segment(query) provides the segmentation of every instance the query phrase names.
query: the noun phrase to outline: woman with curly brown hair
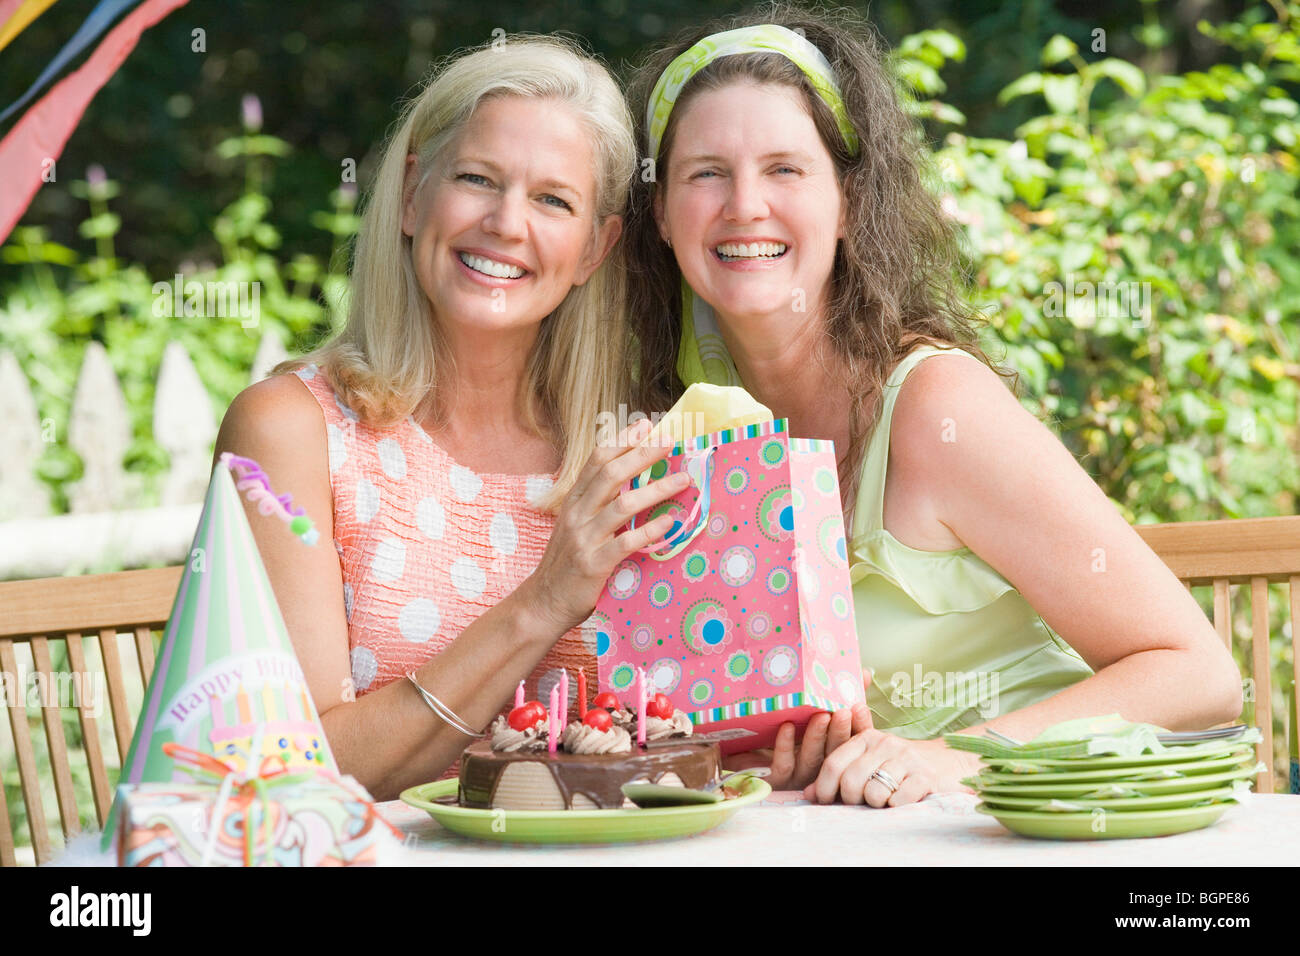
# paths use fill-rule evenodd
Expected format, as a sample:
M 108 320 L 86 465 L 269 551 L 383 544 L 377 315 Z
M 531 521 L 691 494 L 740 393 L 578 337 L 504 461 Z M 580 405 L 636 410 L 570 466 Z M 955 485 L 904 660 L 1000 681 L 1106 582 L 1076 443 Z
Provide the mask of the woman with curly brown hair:
M 1195 602 L 1050 431 L 1021 406 L 978 345 L 979 313 L 960 297 L 958 234 L 924 184 L 924 138 L 902 108 L 879 35 L 848 12 L 825 13 L 779 4 L 695 30 L 649 58 L 633 80 L 630 97 L 641 131 L 644 174 L 634 188 L 626 247 L 644 403 L 659 408 L 693 381 L 743 385 L 799 435 L 834 439 L 839 456 L 861 655 L 874 677 L 866 699 L 871 711 L 814 717 L 796 750 L 793 725 L 783 726 L 771 758 L 776 787 L 805 787 L 808 799 L 893 807 L 960 786 L 975 757 L 946 748 L 940 734 L 987 727 L 1023 740 L 1064 719 L 1110 713 L 1171 728 L 1202 727 L 1237 717 L 1242 697 L 1236 667 Z

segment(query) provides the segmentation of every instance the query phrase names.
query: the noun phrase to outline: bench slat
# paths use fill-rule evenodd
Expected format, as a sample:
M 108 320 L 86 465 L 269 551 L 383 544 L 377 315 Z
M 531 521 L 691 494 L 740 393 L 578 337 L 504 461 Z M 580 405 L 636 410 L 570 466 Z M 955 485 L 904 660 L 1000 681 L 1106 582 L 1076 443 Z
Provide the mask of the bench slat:
M 78 701 L 78 713 L 90 775 L 92 795 L 99 824 L 103 826 L 110 810 L 112 798 L 102 751 L 98 721 L 89 707 L 84 693 Z M 76 631 L 66 635 L 70 663 L 74 671 L 85 674 L 89 673 L 86 667 L 82 635 Z
M 149 683 L 155 664 L 155 656 L 152 632 L 152 628 L 145 626 L 137 626 L 134 630 L 134 635 L 139 667 L 144 689 L 147 691 Z
M 1263 735 L 1257 746 L 1258 757 L 1266 763 L 1267 769 L 1256 777 L 1256 791 L 1262 793 L 1274 793 L 1273 771 L 1274 763 L 1269 626 L 1269 606 L 1268 583 L 1264 576 L 1251 579 L 1252 617 L 1252 665 L 1254 685 L 1255 722 Z
M 104 627 L 163 626 L 168 618 L 183 570 L 182 566 L 73 577 L 4 582 L 0 585 L 5 613 L 0 623 L 0 636 L 22 636 L 73 631 L 90 632 Z
M 0 637 L 0 670 L 13 674 L 18 693 L 7 704 L 24 802 L 27 810 L 28 826 L 37 863 L 42 864 L 53 858 L 42 802 L 34 752 L 27 720 L 24 689 L 17 684 L 18 670 L 12 640 Z
M 99 639 L 113 720 L 113 728 L 119 752 L 119 765 L 124 765 L 127 759 L 133 732 L 133 720 L 128 711 L 117 632 L 115 628 L 104 628 L 99 631 Z
M 1230 586 L 1226 579 L 1220 578 L 1213 581 L 1214 595 L 1214 623 L 1219 635 L 1230 652 L 1232 648 L 1232 628 Z
M 57 684 L 52 669 L 47 637 L 31 637 L 30 644 L 36 671 L 41 677 L 43 685 L 42 715 L 63 834 L 66 840 L 80 832 L 80 823 L 75 797 L 66 738 L 63 730 L 61 710 L 57 694 Z

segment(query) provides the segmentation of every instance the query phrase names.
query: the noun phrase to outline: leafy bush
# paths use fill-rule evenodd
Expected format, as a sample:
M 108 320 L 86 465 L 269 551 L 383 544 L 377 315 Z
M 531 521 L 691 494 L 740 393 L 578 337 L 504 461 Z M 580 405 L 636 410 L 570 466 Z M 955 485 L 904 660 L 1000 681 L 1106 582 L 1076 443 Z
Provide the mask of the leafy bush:
M 269 220 L 272 211 L 264 189 L 270 158 L 288 155 L 287 143 L 259 132 L 251 122 L 245 135 L 221 142 L 215 152 L 229 170 L 244 172 L 244 190 L 218 217 L 211 228 L 223 254 L 220 264 L 179 262 L 176 275 L 149 277 L 142 267 L 116 259 L 112 242 L 121 222 L 110 206 L 119 186 L 94 168 L 72 187 L 90 206 L 80 234 L 94 243 L 89 257 L 49 240 L 41 226 L 19 227 L 0 253 L 5 263 L 23 267 L 20 280 L 6 290 L 0 313 L 0 348 L 12 351 L 31 380 L 40 418 L 53 421 L 56 435 L 65 436 L 74 387 L 88 341 L 102 342 L 123 388 L 132 420 L 134 441 L 127 455 L 126 468 L 140 476 L 145 490 L 140 505 L 156 503 L 158 480 L 167 470 L 166 454 L 152 438 L 154 390 L 164 348 L 173 340 L 185 346 L 217 409 L 222 411 L 246 384 L 262 333 L 271 331 L 291 350 L 302 350 L 330 331 L 338 317 L 347 286 L 341 247 L 356 232 L 355 187 L 346 183 L 330 197 L 331 208 L 312 214 L 313 225 L 334 235 L 335 251 L 328 265 L 309 255 L 282 256 L 280 234 Z M 238 316 L 213 317 L 203 309 L 187 310 L 183 292 L 181 314 L 173 314 L 173 285 L 185 290 L 193 282 L 235 289 L 242 283 L 257 283 L 259 319 L 255 327 Z M 66 504 L 65 485 L 80 478 L 80 461 L 64 442 L 50 445 L 38 465 L 40 476 L 53 487 L 58 504 Z
M 918 94 L 915 110 L 937 129 L 949 129 L 935 153 L 937 180 L 947 212 L 965 225 L 976 297 L 988 307 L 992 351 L 1023 374 L 1026 406 L 1055 418 L 1058 433 L 1130 522 L 1145 523 L 1296 514 L 1300 481 L 1300 340 L 1296 320 L 1300 313 L 1300 108 L 1291 91 L 1300 77 L 1300 4 L 1280 8 L 1282 22 L 1264 22 L 1258 9 L 1239 22 L 1199 29 L 1233 49 L 1242 61 L 1180 76 L 1148 77 L 1128 61 L 1087 57 L 1066 37 L 1054 36 L 1042 50 L 1043 71 L 1023 75 L 1003 89 L 1000 101 L 1038 96 L 1046 110 L 1019 126 L 1016 141 L 968 136 L 961 113 L 932 98 L 945 92 L 939 68 L 966 55 L 960 39 L 936 30 L 907 38 L 897 50 L 901 77 Z M 1285 768 L 1285 690 L 1292 675 L 1290 633 L 1283 625 L 1286 591 L 1273 587 L 1270 620 L 1275 750 Z M 1093 108 L 1094 91 L 1111 83 L 1124 95 L 1107 109 Z M 1239 613 L 1234 631 L 1249 634 L 1251 622 Z M 1245 671 L 1249 652 L 1239 644 L 1233 650 Z M 1247 719 L 1253 719 L 1253 687 L 1247 686 Z

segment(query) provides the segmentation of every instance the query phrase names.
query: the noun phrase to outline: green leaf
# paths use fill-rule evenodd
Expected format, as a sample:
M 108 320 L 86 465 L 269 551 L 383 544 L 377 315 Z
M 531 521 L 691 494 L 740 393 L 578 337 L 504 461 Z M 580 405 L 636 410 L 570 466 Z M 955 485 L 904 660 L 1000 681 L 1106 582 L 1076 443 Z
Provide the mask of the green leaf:
M 1081 80 L 1080 75 L 1060 75 L 1048 74 L 1043 77 L 1043 92 L 1049 106 L 1056 115 L 1075 113 L 1078 109 Z
M 1121 59 L 1112 57 L 1107 58 L 1090 65 L 1088 69 L 1096 76 L 1109 78 L 1115 82 L 1129 95 L 1136 98 L 1142 96 L 1146 88 L 1146 79 L 1142 70 L 1133 64 Z
M 111 237 L 118 231 L 121 225 L 121 218 L 114 213 L 109 212 L 84 220 L 79 227 L 79 233 L 86 238 L 93 239 Z
M 1041 93 L 1043 89 L 1044 74 L 1033 72 L 1025 75 L 1017 79 L 1003 89 L 998 96 L 998 104 L 1005 104 L 1015 98 L 1032 93 Z
M 916 60 L 903 60 L 898 63 L 898 75 L 905 84 L 917 92 L 927 96 L 933 95 L 946 91 L 946 86 L 935 69 L 929 65 Z
M 1077 46 L 1073 41 L 1061 34 L 1056 34 L 1048 42 L 1043 50 L 1041 60 L 1043 66 L 1052 66 L 1077 54 L 1078 50 Z

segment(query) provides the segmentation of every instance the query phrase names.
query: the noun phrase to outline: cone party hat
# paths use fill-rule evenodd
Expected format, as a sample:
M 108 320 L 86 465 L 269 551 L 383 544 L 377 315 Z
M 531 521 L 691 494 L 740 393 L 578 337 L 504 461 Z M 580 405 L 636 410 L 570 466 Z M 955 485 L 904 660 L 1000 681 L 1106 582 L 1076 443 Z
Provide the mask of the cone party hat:
M 279 514 L 310 545 L 317 536 L 307 517 L 290 509 L 289 495 L 273 496 L 261 470 L 253 461 L 224 454 L 213 474 L 190 552 L 163 636 L 130 749 L 122 767 L 121 784 L 193 780 L 161 748 L 168 740 L 212 755 L 239 773 L 258 773 L 269 766 L 295 772 L 314 770 L 337 775 L 337 768 L 257 548 L 230 469 L 239 469 L 239 486 L 265 515 Z M 103 847 L 110 845 L 121 801 L 120 793 L 104 829 Z

